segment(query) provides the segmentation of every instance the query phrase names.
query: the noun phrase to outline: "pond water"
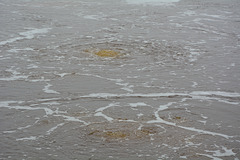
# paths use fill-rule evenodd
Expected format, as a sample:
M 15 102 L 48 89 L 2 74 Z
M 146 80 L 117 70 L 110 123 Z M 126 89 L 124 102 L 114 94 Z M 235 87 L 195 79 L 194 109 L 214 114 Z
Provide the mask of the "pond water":
M 149 3 L 153 4 L 160 3 L 166 3 L 179 2 L 179 0 L 126 0 L 127 3 L 132 4 L 140 4 Z
M 239 39 L 240 2 L 236 0 L 206 1 L 184 0 L 166 5 L 142 5 L 128 4 L 141 1 L 131 0 L 127 1 L 91 0 L 57 0 L 52 1 L 44 0 L 40 1 L 36 0 L 0 1 L 1 24 L 0 52 L 0 159 L 55 159 L 59 160 L 74 159 L 118 159 L 122 160 L 141 159 L 161 160 L 168 159 L 228 159 L 237 160 L 240 156 L 240 82 L 240 57 L 239 52 L 240 48 Z

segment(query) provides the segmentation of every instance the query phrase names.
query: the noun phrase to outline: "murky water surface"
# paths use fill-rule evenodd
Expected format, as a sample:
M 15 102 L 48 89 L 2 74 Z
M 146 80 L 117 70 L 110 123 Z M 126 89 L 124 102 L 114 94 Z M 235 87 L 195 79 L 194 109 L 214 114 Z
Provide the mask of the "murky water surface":
M 32 0 L 6 1 L 0 0 L 1 21 L 0 28 L 0 128 L 0 159 L 59 159 L 152 159 L 227 159 L 238 160 L 240 156 L 240 69 L 240 28 L 240 2 L 236 0 L 206 1 L 184 0 L 174 3 L 133 3 L 129 1 L 91 0 L 72 0 L 44 1 Z M 98 56 L 97 52 L 103 52 L 103 56 Z

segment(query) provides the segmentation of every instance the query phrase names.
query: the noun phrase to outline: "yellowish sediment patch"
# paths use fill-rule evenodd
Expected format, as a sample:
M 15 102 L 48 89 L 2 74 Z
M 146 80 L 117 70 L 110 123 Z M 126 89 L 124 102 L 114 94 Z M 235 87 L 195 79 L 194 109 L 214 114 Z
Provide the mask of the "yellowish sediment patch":
M 182 118 L 178 116 L 177 116 L 175 117 L 174 118 L 174 119 L 179 120 Z
M 89 49 L 85 49 L 84 52 L 85 52 L 96 55 L 100 57 L 104 57 L 108 58 L 106 57 L 114 58 L 119 56 L 123 54 L 120 54 L 120 52 L 109 49 L 100 49 L 100 50 L 95 48 L 91 48 Z
M 151 128 L 146 127 L 148 128 L 143 128 L 140 130 L 127 130 L 129 129 L 121 130 L 103 131 L 99 130 L 95 130 L 91 131 L 88 135 L 91 135 L 99 137 L 103 137 L 109 140 L 112 139 L 136 139 L 149 138 L 149 136 L 154 135 L 156 135 L 158 132 L 154 128 L 149 127 Z
M 94 53 L 97 55 L 101 57 L 116 57 L 120 54 L 118 52 L 111 50 L 101 50 L 97 52 Z
M 120 138 L 124 138 L 128 136 L 127 134 L 121 131 L 112 131 L 114 132 L 110 131 L 107 131 L 107 133 L 106 131 L 104 135 L 109 138 L 113 138 L 117 139 Z

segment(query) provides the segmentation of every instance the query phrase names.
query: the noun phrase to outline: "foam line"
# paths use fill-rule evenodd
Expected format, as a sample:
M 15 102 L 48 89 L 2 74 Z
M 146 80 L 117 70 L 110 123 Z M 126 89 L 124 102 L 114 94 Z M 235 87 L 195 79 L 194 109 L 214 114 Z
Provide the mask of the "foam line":
M 0 108 L 7 108 L 11 109 L 24 110 L 44 110 L 46 114 L 47 115 L 51 115 L 55 112 L 54 111 L 48 108 L 38 107 L 36 107 L 32 108 L 34 107 L 24 106 L 10 106 L 10 104 L 15 103 L 20 103 L 16 101 L 3 101 L 1 102 L 0 103 Z
M 214 136 L 219 136 L 223 137 L 227 139 L 231 138 L 234 136 L 229 136 L 224 134 L 213 132 L 203 130 L 194 128 L 192 127 L 186 127 L 178 125 L 175 123 L 166 121 L 159 117 L 159 112 L 166 109 L 173 104 L 175 103 L 171 102 L 165 105 L 160 105 L 157 111 L 155 111 L 155 114 L 156 120 L 147 121 L 147 123 L 160 123 L 176 127 L 184 129 L 190 131 L 197 132 L 202 134 L 206 134 Z
M 187 130 L 200 133 L 203 134 L 208 134 L 214 136 L 220 136 L 226 138 L 226 139 L 233 138 L 233 136 L 231 136 L 219 133 L 213 132 L 208 131 L 194 128 L 190 127 L 186 127 L 177 125 L 175 126 L 186 130 Z
M 101 112 L 98 112 L 93 115 L 95 116 L 100 116 L 111 122 L 112 120 L 113 122 L 113 118 L 107 116 Z
M 113 118 L 110 117 L 102 113 L 105 109 L 115 106 L 116 106 L 120 103 L 112 103 L 104 107 L 99 108 L 94 112 L 97 112 L 93 115 L 96 116 L 100 116 L 111 122 L 112 120 L 113 122 Z
M 98 108 L 95 112 L 101 112 L 108 108 L 118 105 L 120 103 L 112 103 L 107 106 Z
M 61 123 L 52 128 L 47 131 L 47 135 L 49 135 L 55 130 L 59 127 L 63 126 L 65 123 Z
M 43 90 L 45 93 L 54 94 L 61 94 L 59 92 L 49 89 L 51 86 L 54 86 L 48 83 L 47 84 L 44 88 Z
M 168 97 L 166 98 L 183 97 L 182 101 L 186 101 L 184 100 L 189 99 L 210 100 L 215 100 L 220 102 L 234 105 L 238 105 L 239 103 L 240 102 L 235 102 L 229 101 L 225 99 L 221 99 L 222 97 L 225 98 L 240 98 L 240 94 L 238 93 L 229 92 L 213 91 L 193 91 L 195 92 L 185 93 L 151 93 L 145 94 L 137 93 L 133 94 L 129 93 L 125 94 L 121 94 L 103 93 L 95 93 L 83 96 L 80 96 L 80 98 L 105 98 L 103 99 L 113 98 L 153 98 Z
M 138 103 L 129 103 L 130 107 L 136 107 L 149 106 L 145 103 L 141 102 L 136 102 Z
M 190 93 L 191 95 L 204 96 L 211 96 L 213 95 L 225 97 L 232 97 L 232 98 L 236 97 L 240 97 L 240 94 L 238 93 L 227 92 L 217 91 L 194 91 Z
M 130 97 L 129 98 L 133 97 L 146 98 L 165 97 L 176 96 L 189 96 L 189 94 L 181 93 L 156 93 L 144 94 L 138 93 L 140 94 L 119 94 L 103 93 L 92 93 L 94 94 L 90 94 L 85 96 L 81 96 L 81 98 L 126 98 Z
M 15 70 L 14 71 L 12 66 L 11 68 L 6 70 L 6 71 L 11 73 L 12 75 L 13 76 L 9 77 L 0 78 L 0 80 L 5 81 L 10 81 L 19 80 L 23 80 L 27 78 L 28 78 L 28 76 L 22 75 L 20 74 L 22 73 L 20 73 Z
M 35 136 L 29 136 L 31 137 L 19 138 L 15 140 L 18 141 L 24 141 L 33 140 L 37 140 L 39 138 Z
M 74 117 L 63 115 L 53 115 L 55 116 L 59 116 L 65 118 L 66 121 L 79 122 L 84 123 L 82 124 L 86 125 L 90 124 L 82 120 L 78 119 Z
M 47 33 L 51 28 L 43 28 L 41 29 L 33 29 L 29 31 L 23 32 L 21 32 L 19 33 L 20 37 L 16 37 L 9 39 L 5 41 L 1 41 L 0 44 L 1 45 L 6 45 L 6 44 L 15 42 L 20 40 L 27 39 L 33 39 L 36 33 L 37 34 Z

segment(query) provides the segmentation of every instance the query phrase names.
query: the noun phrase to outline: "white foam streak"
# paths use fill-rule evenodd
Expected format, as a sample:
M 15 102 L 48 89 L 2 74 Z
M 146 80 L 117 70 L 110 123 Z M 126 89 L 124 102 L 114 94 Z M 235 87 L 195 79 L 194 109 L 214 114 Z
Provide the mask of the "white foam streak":
M 159 112 L 165 110 L 166 109 L 174 103 L 172 102 L 167 103 L 169 104 L 164 105 L 160 105 L 158 109 L 157 108 L 157 112 L 156 110 L 154 114 L 156 118 L 156 120 L 152 120 L 147 122 L 148 123 L 162 123 L 173 126 L 176 126 L 176 124 L 171 122 L 166 121 L 161 118 L 160 119 Z
M 16 104 L 20 102 L 17 101 L 4 101 L 0 102 L 0 108 L 7 108 L 11 109 L 24 110 L 44 110 L 46 114 L 46 116 L 55 114 L 57 114 L 53 116 L 60 116 L 64 118 L 65 118 L 66 121 L 80 122 L 84 124 L 84 125 L 88 125 L 88 123 L 82 120 L 78 119 L 74 117 L 63 115 L 56 115 L 58 114 L 58 110 L 54 111 L 48 108 L 44 107 L 36 107 L 24 106 L 20 106 L 14 105 L 16 106 L 10 106 L 10 104 Z
M 109 121 L 113 121 L 113 118 L 112 118 L 108 116 L 107 116 L 101 112 L 98 112 L 93 115 L 95 116 L 99 116 L 104 118 Z
M 47 131 L 47 135 L 49 135 L 55 130 L 59 127 L 63 126 L 65 123 L 61 123 L 56 126 L 52 128 Z
M 20 80 L 24 80 L 28 78 L 28 76 L 22 75 L 20 74 L 22 73 L 20 73 L 15 70 L 14 71 L 12 66 L 11 68 L 6 70 L 6 71 L 11 73 L 12 75 L 13 76 L 9 77 L 0 78 L 0 80 L 5 81 L 9 81 Z
M 85 124 L 83 125 L 88 125 L 88 123 L 84 121 L 74 117 L 63 115 L 56 115 L 54 116 L 59 116 L 65 118 L 66 121 L 79 122 Z
M 0 44 L 1 45 L 6 45 L 6 44 L 15 42 L 20 40 L 29 39 L 33 39 L 36 33 L 37 34 L 47 33 L 51 28 L 43 28 L 41 29 L 33 29 L 29 31 L 19 33 L 19 35 L 22 37 L 16 37 L 9 39 L 5 41 L 1 41 Z
M 160 105 L 158 109 L 158 112 L 161 111 L 165 110 L 170 106 L 175 103 L 173 102 L 169 102 L 168 104 L 164 105 Z
M 29 136 L 31 137 L 19 138 L 15 140 L 18 141 L 24 141 L 33 140 L 37 140 L 37 137 L 35 136 Z
M 238 93 L 227 92 L 217 91 L 193 91 L 195 92 L 185 93 L 153 93 L 143 94 L 139 93 L 133 94 L 128 93 L 126 94 L 121 94 L 103 93 L 95 93 L 79 97 L 82 98 L 103 98 L 107 99 L 108 98 L 133 98 L 131 97 L 138 98 L 149 98 L 168 97 L 170 98 L 175 97 L 183 97 L 182 101 L 184 101 L 187 99 L 209 100 L 215 100 L 220 102 L 229 104 L 238 105 L 239 103 L 240 102 L 236 102 L 228 101 L 226 98 L 240 98 L 240 94 Z M 226 99 L 224 99 L 220 98 L 223 97 Z
M 2 41 L 1 40 L 0 45 L 5 45 L 9 43 L 12 43 L 16 41 L 24 39 L 23 37 L 14 37 L 16 38 L 12 38 L 5 41 Z
M 15 130 L 11 131 L 3 131 L 4 134 L 15 133 L 17 131 Z
M 26 47 L 28 48 L 20 49 L 11 49 L 7 51 L 13 53 L 18 53 L 20 51 L 34 51 L 34 49 L 32 48 Z
M 227 149 L 226 147 L 222 146 L 222 150 L 225 152 L 221 152 L 220 150 L 213 151 L 207 150 L 204 151 L 214 153 L 213 156 L 219 157 L 230 156 L 234 156 L 237 154 L 233 152 L 232 149 Z
M 143 97 L 148 98 L 161 97 L 178 96 L 187 96 L 190 94 L 180 93 L 156 93 L 144 94 L 138 93 L 140 94 L 120 94 L 104 93 L 92 93 L 94 94 L 90 94 L 85 96 L 81 96 L 81 98 L 110 98 L 123 97 L 121 98 L 128 97 Z
M 49 98 L 45 99 L 38 99 L 39 102 L 52 101 L 56 101 L 54 100 L 58 101 L 56 100 L 61 100 L 61 98 Z
M 224 134 L 213 132 L 203 130 L 194 128 L 192 127 L 187 127 L 176 125 L 174 126 L 187 130 L 200 133 L 201 134 L 206 134 L 214 136 L 220 136 L 226 138 L 226 139 L 233 138 L 233 136 L 229 136 Z
M 113 118 L 110 117 L 102 113 L 104 110 L 114 106 L 118 106 L 119 103 L 112 103 L 104 107 L 99 108 L 94 112 L 97 112 L 93 115 L 96 116 L 100 116 L 111 122 L 112 120 L 113 122 Z
M 40 29 L 33 29 L 29 31 L 18 33 L 23 36 L 27 39 L 33 39 L 36 33 L 37 34 L 41 34 L 46 33 L 51 29 L 49 28 L 44 28 Z
M 24 127 L 19 127 L 16 129 L 21 130 L 26 129 L 31 127 L 33 125 L 28 125 Z
M 155 113 L 156 120 L 152 120 L 147 122 L 148 123 L 161 123 L 172 126 L 184 129 L 190 131 L 197 132 L 201 134 L 206 134 L 214 136 L 219 136 L 223 137 L 227 139 L 231 138 L 234 136 L 229 136 L 224 134 L 213 132 L 203 130 L 194 128 L 192 127 L 187 127 L 178 125 L 175 123 L 166 121 L 161 118 L 160 119 L 159 112 L 164 110 L 166 109 L 173 104 L 175 103 L 171 102 L 165 105 L 160 105 L 158 109 Z
M 206 154 L 201 154 L 197 153 L 197 155 L 205 156 L 211 158 L 213 160 L 221 160 L 223 159 L 219 158 Z
M 52 85 L 48 83 L 47 84 L 46 86 L 45 86 L 43 90 L 45 93 L 54 94 L 61 94 L 59 92 L 49 89 Z
M 103 107 L 99 108 L 94 112 L 101 112 L 108 108 L 118 105 L 120 103 L 113 103 L 109 104 L 110 105 Z
M 20 110 L 44 110 L 47 116 L 48 115 L 52 115 L 54 112 L 54 111 L 48 108 L 41 107 L 37 107 L 23 106 L 10 106 L 10 104 L 18 103 L 20 102 L 14 101 L 4 101 L 0 102 L 0 108 L 6 108 Z
M 238 93 L 225 92 L 219 91 L 195 91 L 190 93 L 191 95 L 204 96 L 211 96 L 213 95 L 227 97 L 240 97 L 240 94 Z
M 138 102 L 136 103 L 129 103 L 130 107 L 137 107 L 148 106 L 148 105 L 142 102 Z
M 27 78 L 28 78 L 28 76 L 20 75 L 14 75 L 11 77 L 0 78 L 1 81 L 10 81 L 19 80 L 23 80 Z
M 231 138 L 234 136 L 229 136 L 224 134 L 213 132 L 203 130 L 194 128 L 192 127 L 187 127 L 178 125 L 175 123 L 166 121 L 160 118 L 158 114 L 157 113 L 156 111 L 155 116 L 156 116 L 156 120 L 152 120 L 147 122 L 148 123 L 160 123 L 176 127 L 184 129 L 189 131 L 196 132 L 202 134 L 206 134 L 214 136 L 219 136 L 223 137 L 227 139 Z

